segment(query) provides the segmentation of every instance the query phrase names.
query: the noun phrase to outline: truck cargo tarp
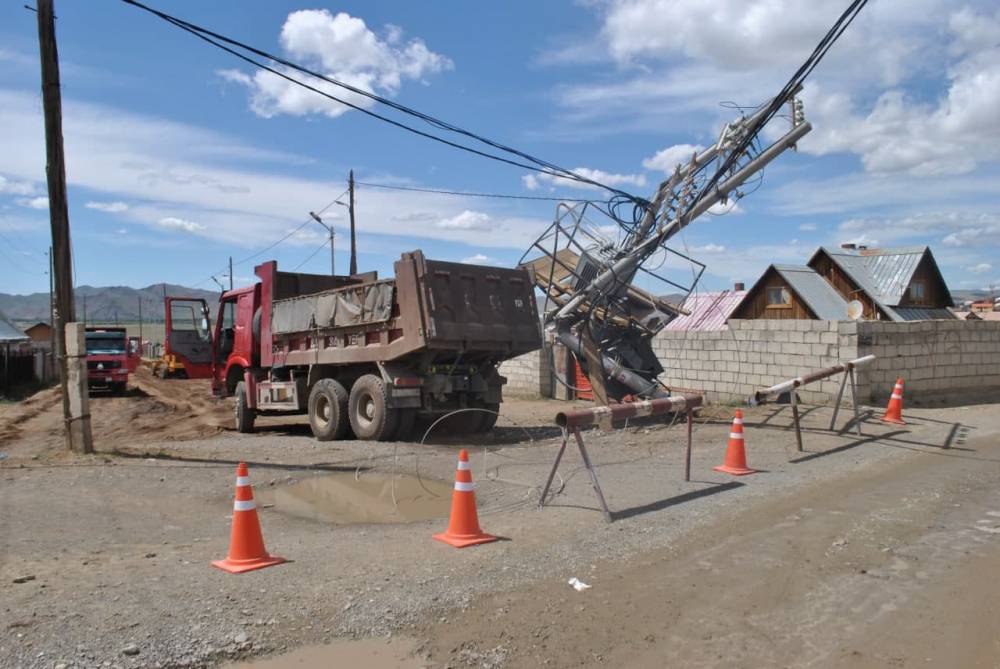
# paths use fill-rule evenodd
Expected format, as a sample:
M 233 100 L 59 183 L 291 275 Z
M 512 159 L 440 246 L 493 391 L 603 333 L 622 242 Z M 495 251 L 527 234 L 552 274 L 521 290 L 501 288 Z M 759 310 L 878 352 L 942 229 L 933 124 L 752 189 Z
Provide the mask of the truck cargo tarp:
M 387 321 L 392 315 L 394 281 L 383 281 L 327 291 L 306 296 L 274 301 L 272 313 L 272 332 L 276 334 L 302 332 L 325 328 L 357 325 Z

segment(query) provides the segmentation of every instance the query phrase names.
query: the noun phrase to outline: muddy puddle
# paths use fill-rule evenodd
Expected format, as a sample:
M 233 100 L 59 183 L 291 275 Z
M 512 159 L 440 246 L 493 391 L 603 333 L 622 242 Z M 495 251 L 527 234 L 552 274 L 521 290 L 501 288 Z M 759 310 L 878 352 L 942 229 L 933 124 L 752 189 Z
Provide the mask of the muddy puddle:
M 376 639 L 354 640 L 340 640 L 327 644 L 299 648 L 289 653 L 262 660 L 224 665 L 224 669 L 328 669 L 335 667 L 374 669 L 421 669 L 439 666 L 435 663 L 429 663 L 414 657 L 415 641 L 394 638 L 388 642 Z
M 274 489 L 261 491 L 260 498 L 263 503 L 273 505 L 273 510 L 293 516 L 334 524 L 396 523 L 445 518 L 449 515 L 453 484 L 427 478 L 419 478 L 407 475 L 395 476 L 377 473 L 362 473 L 356 478 L 354 472 L 340 472 L 333 474 L 316 476 Z

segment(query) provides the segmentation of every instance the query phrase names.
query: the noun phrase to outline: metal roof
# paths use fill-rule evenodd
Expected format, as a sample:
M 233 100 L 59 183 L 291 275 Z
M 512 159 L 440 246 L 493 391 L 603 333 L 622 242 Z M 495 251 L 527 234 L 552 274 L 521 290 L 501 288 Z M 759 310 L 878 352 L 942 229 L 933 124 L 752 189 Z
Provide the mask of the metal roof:
M 891 307 L 892 311 L 903 321 L 940 320 L 955 320 L 957 317 L 954 312 L 946 308 L 906 307 Z
M 690 314 L 679 316 L 666 325 L 665 329 L 669 331 L 699 331 L 722 330 L 726 328 L 726 322 L 737 306 L 747 294 L 747 290 L 739 291 L 726 291 L 690 293 L 681 307 Z
M 814 313 L 819 320 L 844 320 L 847 316 L 847 303 L 833 287 L 823 277 L 810 267 L 806 266 L 780 265 L 771 265 L 785 281 L 786 281 L 799 297 Z
M 11 342 L 28 341 L 30 338 L 4 314 L 0 311 L 0 342 Z
M 823 247 L 823 251 L 849 275 L 859 286 L 882 306 L 893 307 L 901 302 L 916 270 L 923 257 L 928 250 L 927 246 L 881 249 L 848 249 Z

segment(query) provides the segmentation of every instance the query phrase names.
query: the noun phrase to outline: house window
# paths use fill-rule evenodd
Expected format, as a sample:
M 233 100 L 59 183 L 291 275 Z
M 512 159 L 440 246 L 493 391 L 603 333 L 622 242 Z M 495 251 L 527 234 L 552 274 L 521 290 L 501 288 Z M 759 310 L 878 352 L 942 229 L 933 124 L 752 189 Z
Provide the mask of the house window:
M 789 292 L 786 288 L 779 286 L 772 287 L 767 287 L 767 306 L 782 306 L 789 305 L 791 301 Z
M 923 303 L 925 299 L 925 285 L 923 281 L 913 281 L 909 287 L 909 296 L 911 301 L 918 303 Z

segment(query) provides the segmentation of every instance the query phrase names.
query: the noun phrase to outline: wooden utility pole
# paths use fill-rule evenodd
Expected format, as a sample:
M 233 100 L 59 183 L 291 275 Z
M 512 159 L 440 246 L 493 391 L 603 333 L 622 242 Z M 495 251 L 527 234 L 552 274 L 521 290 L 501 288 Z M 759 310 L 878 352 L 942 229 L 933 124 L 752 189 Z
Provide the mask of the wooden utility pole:
M 72 279 L 72 262 L 63 145 L 60 78 L 54 19 L 53 0 L 37 0 L 37 12 L 46 144 L 46 167 L 52 242 L 55 296 L 54 323 L 56 348 L 61 374 L 61 385 L 67 446 L 72 450 L 87 453 L 93 451 L 85 366 L 85 346 L 82 353 L 84 369 L 80 375 L 81 353 L 75 345 L 72 361 L 67 356 L 67 324 L 74 324 L 70 329 L 77 334 Z
M 234 286 L 233 279 L 233 264 L 232 255 L 229 258 L 229 290 L 232 291 Z
M 139 342 L 140 356 L 142 351 L 143 343 L 143 328 L 142 305 L 143 298 L 140 294 L 138 297 L 138 309 L 139 331 Z
M 355 205 L 354 182 L 353 169 L 349 173 L 349 204 L 350 230 L 350 238 L 351 248 L 349 273 L 352 275 L 357 274 L 357 256 L 356 245 L 355 222 Z

